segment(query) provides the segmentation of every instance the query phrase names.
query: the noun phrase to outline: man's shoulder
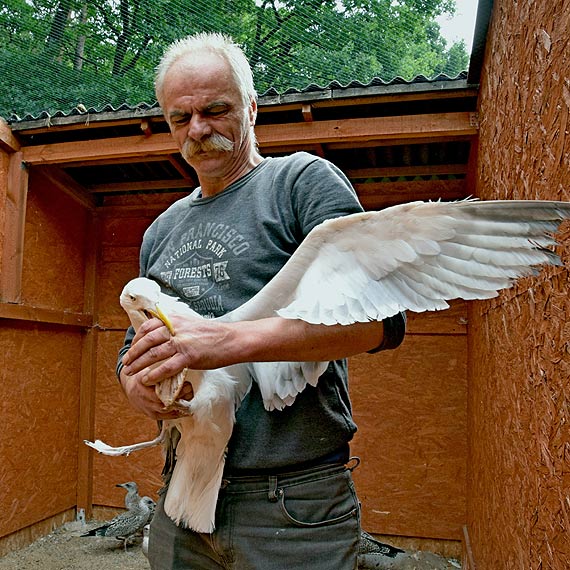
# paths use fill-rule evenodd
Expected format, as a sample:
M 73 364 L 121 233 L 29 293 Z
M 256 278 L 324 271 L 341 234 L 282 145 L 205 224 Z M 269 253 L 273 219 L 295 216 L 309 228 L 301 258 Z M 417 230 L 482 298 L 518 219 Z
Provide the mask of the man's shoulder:
M 278 157 L 272 157 L 270 163 L 274 172 L 286 176 L 298 176 L 309 168 L 316 169 L 317 172 L 327 167 L 330 163 L 326 160 L 320 157 L 304 151 L 298 151 L 286 156 Z
M 156 235 L 165 231 L 169 231 L 171 227 L 177 224 L 180 218 L 188 209 L 188 205 L 192 198 L 192 193 L 177 200 L 168 207 L 153 220 L 147 229 L 145 233 L 149 235 Z
M 279 165 L 291 167 L 292 166 L 305 166 L 312 163 L 316 163 L 325 160 L 315 155 L 309 153 L 305 151 L 298 151 L 282 157 L 277 157 L 272 159 Z
M 188 195 L 178 199 L 169 206 L 155 219 L 157 220 L 164 219 L 178 214 L 180 212 L 187 209 L 189 203 L 192 199 L 192 193 Z

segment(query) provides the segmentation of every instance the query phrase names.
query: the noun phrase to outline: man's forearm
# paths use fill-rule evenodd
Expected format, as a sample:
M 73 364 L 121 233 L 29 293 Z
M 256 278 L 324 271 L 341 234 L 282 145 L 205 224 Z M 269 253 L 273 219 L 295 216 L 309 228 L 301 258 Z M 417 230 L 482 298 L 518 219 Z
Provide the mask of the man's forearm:
M 274 317 L 252 322 L 234 323 L 236 336 L 240 339 L 236 343 L 236 358 L 243 362 L 268 361 L 329 361 L 347 357 L 373 349 L 383 342 L 383 324 L 379 322 L 357 323 L 348 326 L 338 325 L 315 325 L 299 320 Z

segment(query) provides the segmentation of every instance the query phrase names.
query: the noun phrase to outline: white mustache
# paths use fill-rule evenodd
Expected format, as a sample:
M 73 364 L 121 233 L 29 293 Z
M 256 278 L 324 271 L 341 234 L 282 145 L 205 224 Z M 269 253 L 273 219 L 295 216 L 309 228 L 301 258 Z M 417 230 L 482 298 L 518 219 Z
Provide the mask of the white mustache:
M 188 139 L 184 142 L 182 150 L 183 154 L 186 158 L 190 158 L 196 154 L 202 152 L 209 152 L 213 151 L 226 152 L 232 151 L 234 147 L 234 143 L 224 136 L 218 133 L 214 133 L 207 138 L 199 141 Z

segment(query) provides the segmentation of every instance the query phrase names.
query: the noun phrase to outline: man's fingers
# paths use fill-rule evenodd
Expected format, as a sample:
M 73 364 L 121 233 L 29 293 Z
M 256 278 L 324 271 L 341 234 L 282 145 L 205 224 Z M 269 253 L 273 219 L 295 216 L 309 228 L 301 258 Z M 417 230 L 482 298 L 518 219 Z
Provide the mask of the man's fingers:
M 140 372 L 149 367 L 154 366 L 165 361 L 174 355 L 176 351 L 174 344 L 168 340 L 162 340 L 158 337 L 149 338 L 149 334 L 138 343 L 132 346 L 123 358 L 123 363 L 127 374 L 132 375 Z

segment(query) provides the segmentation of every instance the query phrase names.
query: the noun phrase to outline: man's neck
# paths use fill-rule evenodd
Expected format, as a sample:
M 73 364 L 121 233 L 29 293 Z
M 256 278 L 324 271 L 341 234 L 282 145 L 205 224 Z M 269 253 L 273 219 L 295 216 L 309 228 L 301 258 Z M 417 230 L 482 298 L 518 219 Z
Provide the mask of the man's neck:
M 263 157 L 256 152 L 255 151 L 246 163 L 242 163 L 239 167 L 223 176 L 208 177 L 207 175 L 202 175 L 198 174 L 202 197 L 211 197 L 217 195 L 229 186 L 247 174 L 263 161 Z

